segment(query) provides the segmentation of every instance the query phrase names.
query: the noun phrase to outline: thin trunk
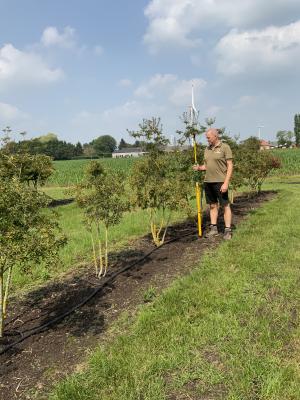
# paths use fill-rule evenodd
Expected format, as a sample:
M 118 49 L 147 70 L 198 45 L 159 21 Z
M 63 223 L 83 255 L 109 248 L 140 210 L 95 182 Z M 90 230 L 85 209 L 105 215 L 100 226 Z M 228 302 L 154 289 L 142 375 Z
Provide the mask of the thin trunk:
M 91 230 L 91 238 L 92 242 L 93 252 L 94 263 L 96 276 L 98 276 L 98 264 L 96 254 L 95 244 L 94 242 L 93 233 Z
M 102 245 L 100 237 L 100 228 L 98 223 L 97 227 L 98 237 L 98 248 L 99 252 L 100 266 L 100 270 L 98 275 L 99 279 L 102 275 L 103 271 L 103 260 L 102 249 Z
M 8 274 L 6 282 L 4 295 L 3 302 L 3 316 L 4 320 L 6 318 L 6 314 L 7 304 L 9 290 L 12 277 L 12 271 L 13 267 L 11 265 L 8 270 Z
M 166 234 L 167 233 L 167 229 L 168 229 L 171 217 L 171 215 L 170 213 L 168 220 L 167 220 L 163 235 L 162 240 L 161 238 L 160 245 L 162 245 L 164 243 Z
M 108 227 L 105 227 L 105 269 L 104 276 L 105 276 L 107 271 L 108 265 Z
M 3 336 L 4 326 L 4 321 L 3 304 L 3 281 L 4 269 L 2 265 L 0 268 L 0 338 L 4 337 Z

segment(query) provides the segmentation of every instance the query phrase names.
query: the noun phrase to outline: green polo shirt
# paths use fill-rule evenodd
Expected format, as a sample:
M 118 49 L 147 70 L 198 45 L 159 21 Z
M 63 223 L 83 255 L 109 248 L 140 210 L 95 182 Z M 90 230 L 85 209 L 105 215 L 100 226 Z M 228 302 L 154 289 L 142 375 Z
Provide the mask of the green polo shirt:
M 209 146 L 205 149 L 204 158 L 204 163 L 206 167 L 206 173 L 204 181 L 207 182 L 224 182 L 226 176 L 227 170 L 227 161 L 233 158 L 231 149 L 229 145 L 225 143 L 221 142 L 213 147 Z

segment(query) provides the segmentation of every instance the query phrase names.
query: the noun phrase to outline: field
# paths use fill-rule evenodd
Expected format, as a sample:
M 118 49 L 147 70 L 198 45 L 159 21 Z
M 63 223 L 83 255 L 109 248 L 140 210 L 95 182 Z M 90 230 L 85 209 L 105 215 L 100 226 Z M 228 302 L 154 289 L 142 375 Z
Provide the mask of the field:
M 275 170 L 271 172 L 271 175 L 278 175 L 287 176 L 300 174 L 300 149 L 280 149 L 272 150 L 273 154 L 281 160 L 282 166 L 279 170 Z
M 55 171 L 49 180 L 47 186 L 70 186 L 79 183 L 83 179 L 85 166 L 91 161 L 89 160 L 69 160 L 65 161 L 55 161 L 54 163 Z M 105 166 L 119 170 L 121 170 L 125 173 L 129 171 L 134 161 L 134 158 L 119 158 L 115 159 L 109 158 L 103 158 L 99 160 L 105 165 Z
M 0 370 L 3 393 L 7 400 L 15 398 L 24 399 L 84 400 L 101 399 L 109 400 L 226 399 L 296 400 L 300 389 L 299 369 L 300 351 L 299 313 L 300 249 L 299 241 L 300 233 L 300 152 L 296 150 L 275 150 L 282 161 L 282 168 L 268 178 L 262 189 L 267 191 L 260 197 L 241 196 L 233 206 L 235 231 L 232 241 L 197 239 L 195 220 L 186 221 L 184 213 L 174 213 L 168 237 L 170 243 L 154 252 L 149 233 L 147 211 L 136 210 L 126 214 L 121 225 L 112 229 L 110 255 L 113 265 L 108 278 L 123 268 L 137 262 L 135 266 L 111 279 L 85 306 L 79 308 L 68 317 L 30 337 L 2 356 Z M 14 305 L 17 312 L 10 312 L 6 345 L 69 311 L 97 289 L 100 283 L 93 275 L 91 247 L 88 234 L 83 227 L 81 210 L 73 203 L 57 207 L 62 227 L 69 237 L 69 242 L 62 252 L 61 264 L 48 271 L 42 265 L 30 275 L 16 274 L 14 282 Z M 85 161 L 56 162 L 56 180 L 42 189 L 57 200 L 71 196 L 66 189 L 82 179 Z M 133 159 L 103 160 L 115 169 L 130 170 Z M 68 377 L 76 368 L 77 374 Z M 23 377 L 17 383 L 14 377 Z

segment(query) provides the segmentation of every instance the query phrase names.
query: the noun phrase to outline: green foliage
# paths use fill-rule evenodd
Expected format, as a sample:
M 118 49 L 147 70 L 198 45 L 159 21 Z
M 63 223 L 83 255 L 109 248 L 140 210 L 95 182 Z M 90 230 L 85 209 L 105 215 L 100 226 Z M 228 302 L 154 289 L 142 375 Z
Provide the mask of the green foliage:
M 103 256 L 104 258 L 104 275 L 106 274 L 108 263 L 108 231 L 111 226 L 119 224 L 123 215 L 129 208 L 129 203 L 126 198 L 125 193 L 125 176 L 123 173 L 105 169 L 101 163 L 97 161 L 91 161 L 87 166 L 85 179 L 82 183 L 77 185 L 75 189 L 76 200 L 80 208 L 82 208 L 84 213 L 84 221 L 87 228 L 91 234 L 96 275 L 100 277 L 103 272 Z M 105 243 L 103 252 L 101 238 L 101 227 L 104 226 L 105 234 Z M 99 249 L 99 264 L 98 261 L 96 247 Z
M 187 142 L 191 145 L 195 142 L 197 141 L 197 137 L 204 133 L 207 127 L 203 126 L 199 126 L 197 119 L 193 122 L 190 121 L 189 113 L 185 112 L 184 112 L 181 118 L 182 121 L 184 125 L 184 130 L 177 130 L 177 134 L 179 135 L 179 141 L 178 139 L 179 144 L 183 145 Z
M 139 124 L 139 131 L 127 131 L 131 136 L 135 138 L 142 139 L 140 143 L 145 150 L 151 153 L 158 153 L 162 152 L 164 146 L 166 146 L 170 141 L 165 137 L 163 133 L 162 126 L 160 118 L 153 117 L 150 119 L 143 119 L 142 123 Z
M 271 175 L 278 175 L 285 176 L 300 175 L 300 149 L 298 148 L 293 148 L 291 149 L 276 149 L 272 150 L 272 154 L 276 156 L 280 161 L 282 166 L 278 169 L 274 170 L 271 171 Z
M 293 141 L 294 134 L 292 131 L 288 131 L 282 130 L 277 132 L 276 137 L 278 142 L 278 146 L 282 146 L 289 147 L 292 145 Z
M 69 186 L 80 183 L 84 178 L 84 170 L 86 166 L 90 161 L 86 159 L 84 160 L 64 160 L 54 161 L 55 170 L 53 174 L 49 180 L 49 184 L 59 186 Z M 122 172 L 128 175 L 132 166 L 136 160 L 135 158 L 102 158 L 101 161 L 105 167 L 118 171 Z
M 258 151 L 260 148 L 260 141 L 257 137 L 253 136 L 248 138 L 241 143 L 241 148 L 247 152 L 247 151 L 252 152 L 250 151 L 254 152 Z
M 48 134 L 40 136 L 41 137 L 36 138 L 36 140 L 42 143 L 46 143 L 52 141 L 56 141 L 58 140 L 58 136 L 56 134 L 52 133 L 48 133 Z
M 151 230 L 154 242 L 158 246 L 164 242 L 165 237 L 172 212 L 181 208 L 188 209 L 192 178 L 193 174 L 188 154 L 184 154 L 180 152 L 163 154 L 152 153 L 140 159 L 134 164 L 130 178 L 131 198 L 132 203 L 136 206 L 149 210 Z
M 0 293 L 0 299 L 1 303 L 0 310 L 0 337 L 3 333 L 3 319 L 5 318 L 8 295 L 13 269 L 16 268 L 26 274 L 30 273 L 31 268 L 43 260 L 46 265 L 54 263 L 57 260 L 59 248 L 65 243 L 65 239 L 62 235 L 58 234 L 58 228 L 57 219 L 54 213 L 48 214 L 44 212 L 44 208 L 48 205 L 50 199 L 37 191 L 32 189 L 15 177 L 13 177 L 9 180 L 0 178 Z M 4 279 L 7 275 L 6 282 L 4 289 Z
M 242 145 L 235 154 L 233 183 L 238 187 L 244 184 L 248 186 L 251 190 L 256 192 L 260 192 L 263 182 L 273 169 L 280 168 L 280 160 L 271 153 L 272 152 L 261 150 L 254 150 L 252 147 L 253 141 L 249 147 L 246 145 Z
M 10 155 L 0 152 L 0 178 L 5 179 L 10 179 L 14 177 L 18 178 L 21 182 L 25 182 L 29 185 L 31 182 L 36 189 L 38 185 L 44 185 L 49 177 L 50 177 L 54 170 L 53 164 L 51 159 L 47 156 L 43 155 L 31 155 L 27 153 L 10 154 Z
M 112 136 L 108 135 L 103 135 L 95 139 L 90 143 L 93 147 L 97 155 L 107 154 L 111 154 L 116 148 L 117 147 L 117 143 L 115 139 Z

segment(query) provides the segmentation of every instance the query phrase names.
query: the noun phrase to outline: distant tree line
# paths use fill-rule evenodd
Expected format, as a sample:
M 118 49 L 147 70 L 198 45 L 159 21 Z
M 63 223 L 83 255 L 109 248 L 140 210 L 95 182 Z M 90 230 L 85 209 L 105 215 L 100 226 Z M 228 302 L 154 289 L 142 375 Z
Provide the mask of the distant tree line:
M 81 144 L 80 142 L 74 144 L 64 141 L 58 139 L 57 135 L 53 133 L 49 133 L 40 137 L 28 140 L 25 139 L 25 132 L 22 132 L 23 139 L 19 141 L 11 141 L 4 143 L 4 147 L 12 154 L 23 153 L 25 152 L 32 155 L 42 154 L 50 157 L 55 160 L 65 160 L 77 158 L 87 158 L 110 157 L 112 153 L 117 147 L 117 142 L 111 135 L 104 135 L 100 136 L 88 143 Z M 2 131 L 6 134 L 11 132 L 11 128 L 7 127 Z

